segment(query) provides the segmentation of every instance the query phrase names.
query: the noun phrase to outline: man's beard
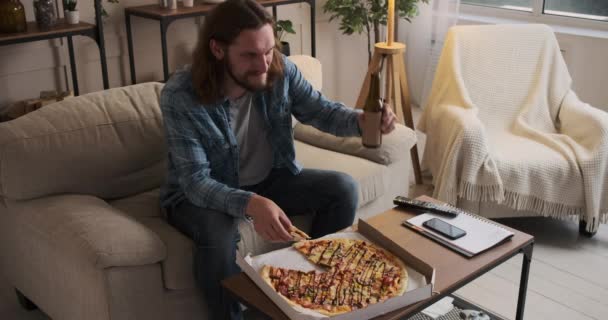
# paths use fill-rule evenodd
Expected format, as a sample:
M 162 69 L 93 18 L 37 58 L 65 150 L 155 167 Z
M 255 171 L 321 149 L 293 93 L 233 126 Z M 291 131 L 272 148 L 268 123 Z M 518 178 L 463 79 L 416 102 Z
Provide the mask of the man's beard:
M 247 81 L 248 74 L 246 72 L 242 78 L 238 78 L 233 72 L 232 65 L 227 55 L 225 60 L 224 58 L 224 67 L 231 78 L 236 84 L 245 89 L 252 92 L 259 91 L 269 88 L 268 72 L 266 76 L 266 81 L 262 84 L 252 83 Z

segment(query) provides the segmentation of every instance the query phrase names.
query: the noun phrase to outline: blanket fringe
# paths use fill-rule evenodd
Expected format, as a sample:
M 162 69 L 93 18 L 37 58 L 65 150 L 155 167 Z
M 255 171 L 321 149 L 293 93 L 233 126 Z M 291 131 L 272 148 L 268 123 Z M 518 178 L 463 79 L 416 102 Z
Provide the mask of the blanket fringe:
M 585 207 L 574 207 L 563 204 L 546 201 L 530 195 L 524 195 L 510 191 L 506 191 L 505 200 L 500 204 L 505 205 L 516 210 L 530 211 L 535 212 L 542 216 L 563 219 L 570 219 L 573 217 L 580 217 L 584 215 L 585 211 Z
M 495 202 L 499 203 L 504 201 L 504 194 L 502 186 L 498 185 L 479 185 L 473 184 L 467 181 L 461 180 L 458 187 L 458 197 L 463 198 L 474 201 Z
M 472 201 L 493 202 L 510 207 L 515 210 L 524 211 L 531 211 L 536 213 L 541 216 L 565 219 L 584 216 L 585 211 L 583 207 L 574 207 L 563 204 L 546 201 L 533 196 L 518 193 L 502 189 L 501 185 L 479 185 L 473 184 L 467 181 L 460 181 L 458 191 L 458 197 Z
M 493 202 L 510 207 L 515 210 L 536 212 L 539 216 L 578 221 L 582 220 L 587 222 L 587 231 L 591 232 L 595 232 L 599 229 L 599 224 L 608 224 L 608 208 L 602 209 L 598 219 L 593 219 L 593 221 L 587 221 L 586 212 L 584 207 L 574 207 L 563 204 L 546 201 L 533 196 L 518 193 L 510 191 L 504 191 L 500 185 L 479 185 L 473 184 L 467 181 L 460 181 L 457 192 L 449 192 L 452 196 L 449 202 L 455 204 L 457 200 L 455 194 L 460 198 L 472 201 Z

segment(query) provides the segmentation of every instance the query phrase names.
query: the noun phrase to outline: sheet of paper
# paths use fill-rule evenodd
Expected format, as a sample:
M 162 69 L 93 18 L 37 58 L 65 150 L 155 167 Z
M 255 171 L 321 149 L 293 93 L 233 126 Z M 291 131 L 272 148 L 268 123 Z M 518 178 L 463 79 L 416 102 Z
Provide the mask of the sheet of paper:
M 474 254 L 481 252 L 499 243 L 505 239 L 514 236 L 512 232 L 499 226 L 499 225 L 493 222 L 472 214 L 462 213 L 457 216 L 452 218 L 430 213 L 424 213 L 408 220 L 408 222 L 416 226 L 424 229 L 425 231 L 433 234 L 445 241 Z M 433 218 L 441 219 L 467 232 L 465 236 L 455 240 L 451 240 L 436 232 L 423 226 L 424 222 Z

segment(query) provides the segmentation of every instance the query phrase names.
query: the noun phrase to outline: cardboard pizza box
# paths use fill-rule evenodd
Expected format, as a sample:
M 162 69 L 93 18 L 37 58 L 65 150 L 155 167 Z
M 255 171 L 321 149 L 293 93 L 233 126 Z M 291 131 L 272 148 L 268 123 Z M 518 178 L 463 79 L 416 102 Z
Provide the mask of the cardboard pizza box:
M 315 320 L 320 319 L 343 320 L 358 320 L 369 319 L 390 312 L 431 297 L 433 290 L 435 271 L 433 267 L 399 247 L 395 246 L 393 242 L 372 227 L 360 219 L 359 224 L 359 232 L 354 231 L 342 232 L 329 235 L 322 238 L 344 238 L 365 240 L 386 249 L 398 257 L 406 264 L 408 272 L 408 289 L 402 296 L 392 298 L 380 303 L 369 305 L 368 307 L 344 314 L 329 317 L 302 307 L 292 306 L 260 277 L 260 271 L 265 264 L 286 268 L 296 269 L 305 271 L 314 270 L 322 271 L 322 269 L 309 261 L 301 254 L 291 247 L 281 249 L 253 257 L 249 255 L 242 257 L 237 254 L 237 263 L 248 276 L 290 319 L 299 320 Z

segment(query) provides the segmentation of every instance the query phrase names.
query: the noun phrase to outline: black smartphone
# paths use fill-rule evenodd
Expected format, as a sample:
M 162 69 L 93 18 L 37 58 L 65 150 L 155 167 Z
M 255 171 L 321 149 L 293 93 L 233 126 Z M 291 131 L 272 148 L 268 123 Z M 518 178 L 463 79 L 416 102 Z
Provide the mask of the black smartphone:
M 460 238 L 466 235 L 466 231 L 454 226 L 443 220 L 438 218 L 433 218 L 423 222 L 423 226 L 439 233 L 443 235 L 452 240 Z

